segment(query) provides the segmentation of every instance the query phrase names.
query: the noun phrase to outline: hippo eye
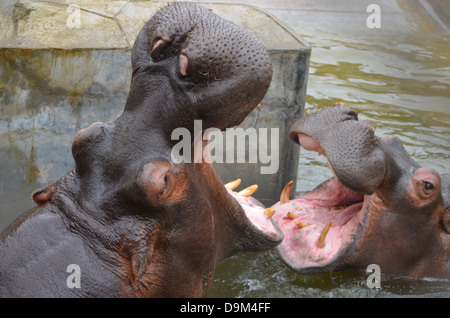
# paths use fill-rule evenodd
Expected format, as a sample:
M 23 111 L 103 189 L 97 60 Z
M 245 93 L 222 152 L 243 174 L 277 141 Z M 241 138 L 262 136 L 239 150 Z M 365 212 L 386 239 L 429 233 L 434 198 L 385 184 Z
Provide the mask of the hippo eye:
M 186 196 L 188 192 L 188 188 L 189 183 L 187 178 L 186 167 L 182 165 L 172 165 L 169 161 L 163 160 L 153 160 L 143 165 L 134 182 L 133 185 L 139 193 L 143 194 L 145 202 L 153 206 L 158 206 L 165 205 L 183 200 Z
M 423 182 L 423 187 L 426 191 L 430 191 L 434 189 L 434 185 L 431 183 L 424 181 Z
M 414 172 L 412 177 L 409 182 L 410 185 L 407 190 L 409 201 L 413 203 L 417 207 L 423 207 L 430 203 L 434 201 L 439 197 L 441 190 L 441 179 L 439 174 L 434 170 L 430 168 L 419 168 Z

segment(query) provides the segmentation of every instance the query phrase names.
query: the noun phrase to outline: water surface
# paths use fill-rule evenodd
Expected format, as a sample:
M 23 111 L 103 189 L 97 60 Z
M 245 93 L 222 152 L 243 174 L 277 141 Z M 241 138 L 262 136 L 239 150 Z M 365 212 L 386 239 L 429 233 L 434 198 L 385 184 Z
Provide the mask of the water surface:
M 445 34 L 429 34 L 413 33 L 376 36 L 336 33 L 311 26 L 301 34 L 312 45 L 312 51 L 308 83 L 306 113 L 330 106 L 344 104 L 358 112 L 360 120 L 365 120 L 375 127 L 377 136 L 397 135 L 412 158 L 422 166 L 431 167 L 442 173 L 450 173 L 450 36 Z M 381 278 L 381 289 L 370 289 L 367 285 L 368 274 L 364 272 L 330 273 L 307 275 L 296 274 L 286 267 L 277 257 L 274 251 L 262 253 L 242 253 L 222 262 L 218 265 L 210 297 L 450 297 L 450 282 L 432 279 L 416 280 L 401 278 L 393 279 Z M 296 194 L 300 195 L 315 188 L 319 183 L 332 175 L 324 157 L 302 149 L 300 153 L 299 171 Z

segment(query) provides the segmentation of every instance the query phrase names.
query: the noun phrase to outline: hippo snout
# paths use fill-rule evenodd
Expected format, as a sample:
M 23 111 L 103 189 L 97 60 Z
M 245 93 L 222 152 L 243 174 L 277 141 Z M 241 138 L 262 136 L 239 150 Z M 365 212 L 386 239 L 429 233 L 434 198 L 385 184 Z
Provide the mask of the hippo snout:
M 269 55 L 260 41 L 250 33 L 234 24 L 219 17 L 211 11 L 203 7 L 190 3 L 180 3 L 158 11 L 148 22 L 140 32 L 134 46 L 132 60 L 133 72 L 137 73 L 144 70 L 150 75 L 155 70 L 160 69 L 161 65 L 166 65 L 171 74 L 172 85 L 185 91 L 185 96 L 193 104 L 190 108 L 198 118 L 202 118 L 205 122 L 206 128 L 213 127 L 221 129 L 240 124 L 264 96 L 270 84 L 272 77 L 272 63 Z
M 397 136 L 378 138 L 373 127 L 369 124 L 359 120 L 356 112 L 344 106 L 323 109 L 299 119 L 293 124 L 290 134 L 291 139 L 307 149 L 325 156 L 334 175 L 310 192 L 290 201 L 288 193 L 290 189 L 287 185 L 278 203 L 272 207 L 276 211 L 273 217 L 285 235 L 283 242 L 275 248 L 283 261 L 296 272 L 305 273 L 345 270 L 365 270 L 369 264 L 377 264 L 385 276 L 405 276 L 419 278 L 429 277 L 450 279 L 450 253 L 450 180 L 449 175 L 441 175 L 434 169 L 420 166 L 408 154 Z

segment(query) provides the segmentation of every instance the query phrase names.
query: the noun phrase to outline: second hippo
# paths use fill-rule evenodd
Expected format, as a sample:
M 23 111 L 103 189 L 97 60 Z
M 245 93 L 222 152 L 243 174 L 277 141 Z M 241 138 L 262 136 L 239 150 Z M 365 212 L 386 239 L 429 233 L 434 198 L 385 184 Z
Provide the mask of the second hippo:
M 289 184 L 283 191 L 280 202 L 271 207 L 276 211 L 273 217 L 285 235 L 284 240 L 276 249 L 282 260 L 293 270 L 300 273 L 353 270 L 366 270 L 371 263 L 378 265 L 382 274 L 389 276 L 425 277 L 450 279 L 450 174 L 439 175 L 434 169 L 421 167 L 407 154 L 398 137 L 377 138 L 372 126 L 359 120 L 356 112 L 344 106 L 323 109 L 300 119 L 291 127 L 290 138 L 303 147 L 325 156 L 334 176 L 321 184 L 314 190 L 298 198 L 289 201 Z

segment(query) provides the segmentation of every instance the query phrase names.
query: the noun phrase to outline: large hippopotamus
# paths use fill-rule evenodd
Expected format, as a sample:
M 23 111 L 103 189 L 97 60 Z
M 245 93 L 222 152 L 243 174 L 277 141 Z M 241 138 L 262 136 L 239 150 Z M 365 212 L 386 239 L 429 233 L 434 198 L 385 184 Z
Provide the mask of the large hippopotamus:
M 37 206 L 23 214 L 0 235 L 0 297 L 202 297 L 207 295 L 211 285 L 216 263 L 240 251 L 258 251 L 274 248 L 282 239 L 282 234 L 264 214 L 264 207 L 252 204 L 240 204 L 234 197 L 244 198 L 250 194 L 236 194 L 226 188 L 206 159 L 199 162 L 173 160 L 171 151 L 176 141 L 170 139 L 173 129 L 184 127 L 192 133 L 193 147 L 205 147 L 207 142 L 198 137 L 194 145 L 194 120 L 202 120 L 203 129 L 211 127 L 223 129 L 239 124 L 259 104 L 271 83 L 272 65 L 269 56 L 262 44 L 248 32 L 194 3 L 174 3 L 159 10 L 140 31 L 132 50 L 132 77 L 129 95 L 122 114 L 113 121 L 105 123 L 98 122 L 78 132 L 73 141 L 72 149 L 75 167 L 60 179 L 32 195 Z
M 300 273 L 353 270 L 365 270 L 372 264 L 378 265 L 380 273 L 386 277 L 403 276 L 418 278 L 428 277 L 450 279 L 450 175 L 440 175 L 433 169 L 420 167 L 406 152 L 398 137 L 392 136 L 379 139 L 375 134 L 372 126 L 358 119 L 356 112 L 344 106 L 323 109 L 296 121 L 290 129 L 290 138 L 307 150 L 315 151 L 326 157 L 334 176 L 303 196 L 289 201 L 290 183 L 283 190 L 279 203 L 273 206 L 274 218 L 285 235 L 283 242 L 275 249 L 284 262 L 294 271 Z

